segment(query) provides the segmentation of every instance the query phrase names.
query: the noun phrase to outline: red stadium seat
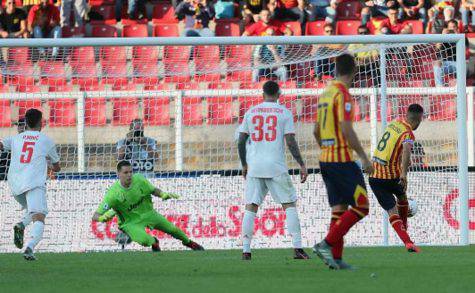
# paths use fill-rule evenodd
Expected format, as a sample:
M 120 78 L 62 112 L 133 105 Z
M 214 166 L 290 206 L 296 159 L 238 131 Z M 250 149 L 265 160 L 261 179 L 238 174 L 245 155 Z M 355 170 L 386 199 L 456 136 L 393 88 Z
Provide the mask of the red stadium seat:
M 111 46 L 106 46 L 101 48 L 100 55 L 102 61 L 112 61 L 115 63 L 121 63 L 125 64 L 127 61 L 127 48 L 123 46 L 115 46 L 117 47 Z
M 32 85 L 35 83 L 35 79 L 34 68 L 32 64 L 28 63 L 21 64 L 17 64 L 13 63 L 7 65 L 7 80 L 10 85 Z
M 240 21 L 238 20 L 234 20 L 228 21 L 230 20 L 221 19 L 223 20 L 216 20 L 215 35 L 218 36 L 240 36 L 241 34 L 240 25 Z
M 62 30 L 62 38 L 79 37 L 84 37 L 85 35 L 85 28 L 84 26 L 76 27 L 65 26 L 61 28 Z
M 91 36 L 94 37 L 117 37 L 117 28 L 113 26 L 104 24 L 105 25 L 93 25 L 92 27 L 92 31 Z
M 27 63 L 31 63 L 29 48 L 27 47 L 14 47 L 12 48 L 8 48 L 8 62 L 10 63 L 23 64 Z
M 209 45 L 204 45 L 202 46 L 196 46 L 195 45 L 193 54 L 195 62 L 196 61 L 217 62 L 219 62 L 220 58 L 220 50 L 219 46 Z
M 72 67 L 83 64 L 90 64 L 90 66 L 95 66 L 96 61 L 95 60 L 95 52 L 94 47 L 74 47 L 72 50 L 70 57 L 70 61 L 69 63 Z
M 113 112 L 112 125 L 129 125 L 132 120 L 138 118 L 138 112 L 139 106 L 138 99 L 134 98 L 115 98 L 117 99 L 112 99 L 113 103 Z
M 245 114 L 250 108 L 263 102 L 263 97 L 261 96 L 248 96 L 246 97 L 239 97 L 239 123 L 241 123 Z
M 289 21 L 284 23 L 285 27 L 289 28 L 292 32 L 292 35 L 295 36 L 301 36 L 302 34 L 301 26 L 299 22 L 297 21 Z
M 138 20 L 139 19 L 132 19 L 124 18 L 124 15 L 121 20 L 121 24 L 124 26 L 132 25 L 136 25 L 141 24 L 141 25 L 145 24 L 146 25 L 148 24 L 148 20 L 146 18 Z M 125 17 L 128 17 L 126 14 Z
M 158 47 L 154 46 L 138 46 L 133 48 L 132 61 L 135 64 L 141 63 L 152 64 L 157 64 L 159 57 L 159 51 Z
M 250 70 L 251 66 L 251 62 L 250 59 L 248 60 L 236 58 L 237 59 L 227 59 L 227 72 L 226 81 L 250 82 L 252 81 L 252 70 Z M 248 68 L 250 69 L 245 69 Z
M 323 21 L 319 21 L 307 22 L 306 25 L 306 35 L 324 35 L 324 29 L 325 21 L 321 20 Z
M 132 83 L 128 83 L 126 84 L 116 84 L 112 86 L 112 90 L 115 91 L 135 91 L 137 89 L 137 85 Z
M 201 87 L 199 82 L 188 82 L 186 83 L 178 83 L 176 87 L 177 90 L 200 90 Z
M 72 75 L 71 82 L 72 84 L 81 86 L 96 85 L 98 84 L 97 71 L 95 64 L 79 64 L 73 67 L 72 68 Z
M 338 4 L 337 9 L 337 19 L 340 20 L 356 20 L 361 18 L 361 13 L 362 5 L 360 1 L 343 1 Z
M 422 21 L 418 20 L 406 20 L 405 23 L 412 26 L 413 32 L 411 33 L 416 34 L 424 34 L 424 27 Z
M 64 66 L 62 62 L 49 62 L 44 64 L 41 68 L 41 85 L 55 86 L 64 85 L 67 83 Z
M 284 82 L 282 81 L 278 82 L 280 88 L 283 89 L 296 89 L 297 87 L 297 83 L 295 81 L 289 80 Z
M 208 124 L 213 125 L 233 124 L 233 97 L 207 97 L 208 111 Z
M 159 97 L 155 98 L 143 98 L 143 115 L 145 124 L 148 125 L 158 126 L 165 125 L 170 125 L 170 111 L 169 107 L 170 101 L 168 97 Z
M 301 113 L 302 113 L 300 121 L 307 123 L 315 123 L 317 113 L 318 109 L 318 98 L 313 96 L 307 96 L 302 99 L 302 109 Z
M 134 71 L 133 83 L 148 84 L 155 84 L 159 82 L 159 69 L 156 63 L 139 63 L 133 65 Z
M 11 115 L 12 110 L 11 107 L 11 101 L 6 99 L 0 99 L 0 127 L 10 127 L 12 126 Z
M 166 23 L 178 22 L 178 21 L 175 16 L 175 11 L 173 6 L 171 3 L 159 2 L 154 5 L 154 7 L 152 17 L 152 22 L 155 23 L 165 22 Z
M 242 45 L 241 46 L 237 45 L 227 45 L 225 49 L 225 59 L 228 60 L 237 60 L 235 59 L 245 60 L 246 64 L 251 61 L 253 51 L 253 47 L 252 46 Z
M 35 85 L 27 85 L 21 84 L 16 87 L 16 91 L 18 92 L 27 93 L 35 93 L 40 92 L 42 91 L 41 86 Z
M 86 126 L 105 126 L 107 121 L 106 116 L 106 98 L 85 98 L 84 122 Z
M 216 83 L 212 83 L 208 84 L 208 89 L 225 90 L 235 89 L 233 83 L 229 82 L 214 82 Z
M 179 31 L 178 24 L 174 23 L 158 23 L 154 25 L 153 30 L 153 36 L 156 37 L 178 37 L 179 35 Z
M 393 118 L 392 108 L 392 104 L 389 102 L 387 102 L 386 115 L 386 121 L 391 121 Z M 369 104 L 367 108 L 368 109 L 365 109 L 364 113 L 361 113 L 365 116 L 364 119 L 368 122 L 370 121 L 369 108 Z M 377 114 L 377 121 L 380 122 L 381 122 L 381 108 L 379 104 L 378 103 Z M 359 102 L 357 101 L 354 102 L 355 106 L 358 105 L 359 107 Z
M 418 95 L 405 95 L 403 96 L 396 96 L 396 99 L 398 103 L 397 106 L 398 113 L 397 113 L 399 118 L 404 118 L 406 115 L 407 109 L 410 104 L 417 103 L 423 106 L 423 102 L 424 98 L 422 96 Z
M 92 6 L 111 5 L 113 5 L 115 4 L 115 0 L 89 0 L 89 5 Z
M 201 82 L 219 82 L 221 79 L 221 72 L 222 70 L 219 61 L 217 62 L 202 60 L 195 62 L 195 72 L 194 79 Z
M 262 88 L 263 84 L 267 81 L 262 81 L 258 82 L 244 82 L 240 84 L 239 88 L 242 89 L 255 89 L 262 90 Z
M 170 85 L 174 85 L 172 84 L 167 84 L 161 83 L 159 84 L 155 84 L 145 85 L 144 90 L 149 91 L 166 91 L 170 90 Z M 174 90 L 174 87 L 173 88 Z
M 148 37 L 148 29 L 146 24 L 137 24 L 133 25 L 125 25 L 122 30 L 122 36 L 125 37 Z
M 188 62 L 190 58 L 191 48 L 190 46 L 165 46 L 164 48 L 164 52 L 163 61 L 166 62 Z
M 92 11 L 99 14 L 103 17 L 103 20 L 91 20 L 91 24 L 112 24 L 112 25 L 116 24 L 115 7 L 114 5 L 102 5 L 100 6 L 93 6 L 91 7 L 91 11 Z
M 183 125 L 190 126 L 194 126 L 201 125 L 203 122 L 203 116 L 202 99 L 198 97 L 184 97 L 182 102 L 183 104 Z
M 102 84 L 124 84 L 128 82 L 127 75 L 127 65 L 124 63 L 118 63 L 117 64 L 115 60 L 114 61 L 108 62 L 103 62 L 102 65 Z
M 10 92 L 10 86 L 8 85 L 0 84 L 0 93 L 5 93 Z
M 37 99 L 33 100 L 32 99 L 28 100 L 16 100 L 14 103 L 14 104 L 18 109 L 18 117 L 24 117 L 27 110 L 33 108 L 42 111 L 42 104 L 41 100 Z
M 74 99 L 56 99 L 48 101 L 50 111 L 49 122 L 49 126 L 53 127 L 76 126 L 76 105 Z
M 85 83 L 80 85 L 80 90 L 83 91 L 104 91 L 105 89 L 105 85 L 97 83 Z
M 50 92 L 70 92 L 74 91 L 74 89 L 72 85 L 65 84 L 63 85 L 54 85 L 49 87 L 48 90 Z
M 279 102 L 282 106 L 283 105 L 288 109 L 290 110 L 294 118 L 294 122 L 296 122 L 298 120 L 297 111 L 297 96 L 293 95 L 283 95 L 279 98 Z
M 430 111 L 429 120 L 436 121 L 451 121 L 456 120 L 457 116 L 457 103 L 455 97 L 452 95 L 430 95 L 429 98 L 430 107 Z
M 164 63 L 165 73 L 164 82 L 168 82 L 183 83 L 188 82 L 190 81 L 190 77 L 188 65 L 188 62 L 170 62 L 168 63 Z
M 339 35 L 357 35 L 358 33 L 358 28 L 361 24 L 362 23 L 358 20 L 342 20 L 337 22 L 336 27 L 336 34 Z

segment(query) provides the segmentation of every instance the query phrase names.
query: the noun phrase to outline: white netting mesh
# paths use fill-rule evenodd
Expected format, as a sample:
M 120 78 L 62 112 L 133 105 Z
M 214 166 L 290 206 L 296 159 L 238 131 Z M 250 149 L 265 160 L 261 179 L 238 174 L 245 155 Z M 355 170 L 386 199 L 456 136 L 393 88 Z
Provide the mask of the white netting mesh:
M 66 213 L 71 220 L 78 216 L 87 223 L 62 232 L 67 238 L 62 250 L 78 249 L 71 239 L 75 237 L 94 239 L 88 220 L 110 181 L 101 181 L 113 174 L 117 160 L 122 158 L 134 161 L 135 169 L 150 176 L 173 179 L 156 182 L 166 189 L 179 190 L 185 199 L 171 205 L 179 213 L 190 214 L 190 226 L 196 225 L 200 215 L 208 222 L 210 215 L 230 221 L 228 210 L 232 202 L 223 197 L 231 196 L 233 204 L 239 206 L 243 187 L 241 178 L 234 172 L 222 181 L 189 178 L 203 171 L 215 172 L 239 169 L 239 163 L 235 141 L 235 131 L 246 110 L 262 100 L 261 93 L 262 83 L 269 79 L 278 80 L 284 91 L 280 100 L 294 113 L 300 147 L 308 168 L 318 168 L 317 149 L 312 133 L 318 95 L 328 81 L 334 78 L 334 57 L 348 50 L 357 57 L 358 71 L 352 90 L 356 104 L 356 130 L 366 150 L 370 153 L 370 96 L 375 95 L 379 104 L 381 82 L 380 45 L 267 45 L 185 46 L 89 47 L 61 48 L 60 57 L 54 60 L 41 59 L 36 48 L 9 48 L 4 50 L 3 79 L 0 119 L 0 138 L 16 133 L 15 124 L 31 106 L 44 112 L 44 132 L 55 140 L 59 147 L 63 172 L 58 179 L 69 178 L 50 183 L 51 224 L 59 230 L 65 214 L 60 207 L 74 205 L 74 213 Z M 458 161 L 457 148 L 455 78 L 455 43 L 386 45 L 387 120 L 402 116 L 409 104 L 417 102 L 424 106 L 427 118 L 416 133 L 418 145 L 414 163 L 418 167 L 455 167 Z M 452 191 L 458 184 L 456 173 L 451 173 L 437 192 L 425 192 L 425 182 L 415 180 L 409 190 L 416 192 L 423 211 L 435 203 L 438 220 L 427 226 L 421 224 L 419 242 L 458 244 L 458 232 L 448 225 L 443 213 L 443 195 Z M 321 236 L 328 221 L 326 202 L 318 203 L 312 197 L 325 194 L 321 180 L 317 174 L 308 185 L 298 186 L 304 220 L 304 236 L 308 244 Z M 0 231 L 0 250 L 10 250 L 10 224 L 18 218 L 17 208 L 7 188 L 2 188 L 1 220 L 7 222 Z M 375 203 L 373 212 L 360 229 L 367 234 L 363 240 L 354 233 L 349 244 L 381 244 L 371 238 L 381 239 L 381 214 Z M 214 248 L 233 247 L 238 242 L 238 235 L 231 240 L 209 238 Z M 109 247 L 111 242 L 88 243 L 86 248 Z M 295 164 L 288 153 L 289 167 L 296 168 Z M 131 121 L 143 121 L 143 133 L 138 124 Z M 89 180 L 93 180 L 94 189 L 89 189 Z M 376 118 L 381 121 L 380 106 Z M 431 233 L 436 224 L 439 232 Z M 274 241 L 271 246 L 282 245 Z

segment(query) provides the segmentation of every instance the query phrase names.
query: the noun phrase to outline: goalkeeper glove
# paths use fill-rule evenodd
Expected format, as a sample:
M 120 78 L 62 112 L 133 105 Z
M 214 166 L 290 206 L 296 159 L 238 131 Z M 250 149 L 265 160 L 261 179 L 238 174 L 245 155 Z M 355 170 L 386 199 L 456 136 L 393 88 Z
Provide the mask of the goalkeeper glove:
M 163 190 L 160 194 L 160 198 L 163 200 L 167 200 L 172 198 L 174 199 L 178 199 L 181 197 L 177 194 L 167 192 L 163 192 Z
M 98 218 L 99 222 L 107 222 L 112 219 L 115 215 L 115 211 L 113 210 L 109 210 L 106 212 Z

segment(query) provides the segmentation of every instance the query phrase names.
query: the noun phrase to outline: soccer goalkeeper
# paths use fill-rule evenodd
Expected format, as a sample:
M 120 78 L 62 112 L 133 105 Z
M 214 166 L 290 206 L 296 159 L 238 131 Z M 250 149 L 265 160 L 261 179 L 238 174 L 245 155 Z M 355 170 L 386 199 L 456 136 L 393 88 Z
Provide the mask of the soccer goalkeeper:
M 162 231 L 182 241 L 183 245 L 194 250 L 205 250 L 202 246 L 189 239 L 184 232 L 170 222 L 163 216 L 154 210 L 151 195 L 159 197 L 163 200 L 167 200 L 171 198 L 180 198 L 176 194 L 164 192 L 153 186 L 142 174 L 133 174 L 131 164 L 127 161 L 120 161 L 117 166 L 119 180 L 112 185 L 107 192 L 104 199 L 95 213 L 93 217 L 93 221 L 106 222 L 110 220 L 117 214 L 118 220 L 119 228 L 130 237 L 132 241 L 136 242 L 143 246 L 151 247 L 153 251 L 160 251 L 159 240 L 145 232 L 146 227 Z

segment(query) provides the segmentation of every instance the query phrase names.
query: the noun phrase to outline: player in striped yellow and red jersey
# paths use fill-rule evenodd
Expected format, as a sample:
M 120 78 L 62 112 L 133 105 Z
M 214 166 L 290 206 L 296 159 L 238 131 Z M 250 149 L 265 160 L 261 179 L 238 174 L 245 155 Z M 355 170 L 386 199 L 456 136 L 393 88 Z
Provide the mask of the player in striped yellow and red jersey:
M 410 163 L 410 157 L 415 138 L 412 131 L 417 129 L 423 118 L 423 108 L 417 104 L 412 104 L 409 107 L 405 118 L 396 120 L 390 123 L 386 128 L 373 154 L 373 163 L 374 171 L 369 180 L 370 185 L 379 203 L 389 213 L 389 221 L 409 252 L 419 252 L 419 250 L 410 238 L 407 232 L 407 225 L 408 205 L 406 193 L 407 185 L 407 174 Z
M 371 163 L 364 151 L 352 126 L 354 111 L 354 106 L 348 88 L 351 84 L 356 70 L 354 57 L 348 54 L 344 54 L 336 57 L 336 69 L 337 79 L 330 84 L 319 98 L 318 107 L 318 114 L 314 132 L 315 137 L 322 151 L 320 157 L 320 169 L 327 191 L 329 201 L 332 211 L 332 215 L 329 232 L 324 240 L 314 246 L 314 251 L 331 269 L 346 269 L 351 267 L 342 261 L 343 247 L 343 239 L 351 227 L 367 215 L 369 210 L 369 206 L 365 184 L 361 168 L 353 160 L 353 150 L 361 158 L 364 169 L 367 173 L 372 173 L 373 168 Z

